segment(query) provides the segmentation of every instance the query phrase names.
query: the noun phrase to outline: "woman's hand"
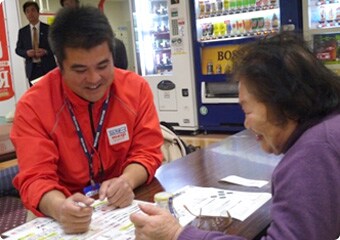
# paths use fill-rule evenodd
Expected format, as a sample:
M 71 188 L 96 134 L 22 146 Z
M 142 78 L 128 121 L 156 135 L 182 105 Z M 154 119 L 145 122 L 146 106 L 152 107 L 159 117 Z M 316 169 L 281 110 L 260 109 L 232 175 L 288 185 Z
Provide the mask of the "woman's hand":
M 130 216 L 130 220 L 134 223 L 135 227 L 135 232 L 136 240 L 160 240 L 158 239 L 167 240 L 173 240 L 177 239 L 183 228 L 179 223 L 177 219 L 172 216 L 169 211 L 150 204 L 140 204 L 139 206 L 143 213 L 135 213 Z

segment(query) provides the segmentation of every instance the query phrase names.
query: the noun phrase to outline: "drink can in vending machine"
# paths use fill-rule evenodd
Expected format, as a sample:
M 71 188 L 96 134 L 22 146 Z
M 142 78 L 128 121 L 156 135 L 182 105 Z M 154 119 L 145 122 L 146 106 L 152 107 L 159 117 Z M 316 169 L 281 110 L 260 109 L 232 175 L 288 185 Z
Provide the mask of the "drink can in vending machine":
M 257 18 L 253 18 L 251 19 L 252 23 L 252 30 L 253 32 L 257 30 L 258 24 L 258 19 Z
M 214 25 L 212 23 L 208 23 L 207 26 L 207 36 L 212 36 L 214 32 Z
M 215 23 L 211 25 L 213 25 L 213 38 L 216 38 L 220 36 L 220 24 L 219 23 Z
M 203 23 L 201 26 L 201 28 L 202 34 L 201 39 L 204 40 L 208 34 L 207 23 Z
M 220 32 L 220 36 L 225 36 L 226 34 L 226 30 L 227 32 L 226 28 L 226 24 L 224 22 L 220 22 L 219 25 Z
M 238 22 L 234 21 L 232 22 L 231 23 L 231 35 L 233 36 L 238 34 L 237 23 Z
M 227 20 L 223 23 L 225 23 L 226 31 L 226 33 L 227 35 L 231 35 L 232 28 L 230 20 Z
M 251 34 L 252 28 L 252 20 L 250 19 L 245 19 L 244 22 L 244 26 L 245 32 L 249 34 L 250 32 Z
M 257 28 L 259 31 L 263 30 L 264 26 L 264 17 L 259 17 L 257 20 Z

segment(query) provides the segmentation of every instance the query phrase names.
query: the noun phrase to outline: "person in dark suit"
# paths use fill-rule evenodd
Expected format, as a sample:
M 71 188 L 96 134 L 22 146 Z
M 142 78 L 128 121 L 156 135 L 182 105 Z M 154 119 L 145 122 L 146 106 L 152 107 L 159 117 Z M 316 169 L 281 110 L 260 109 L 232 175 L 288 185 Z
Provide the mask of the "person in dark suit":
M 60 5 L 63 7 L 79 7 L 80 5 L 80 1 L 78 0 L 60 0 Z
M 114 66 L 126 70 L 128 67 L 128 61 L 126 49 L 124 43 L 119 39 L 115 37 L 113 47 L 114 45 L 113 54 L 113 58 Z
M 48 37 L 49 25 L 39 21 L 39 6 L 36 2 L 30 1 L 26 1 L 23 6 L 23 10 L 29 22 L 29 24 L 19 30 L 17 45 L 15 50 L 17 54 L 25 59 L 26 75 L 29 81 L 30 86 L 32 86 L 31 81 L 44 75 L 51 70 L 56 67 L 56 63 L 51 49 L 48 42 Z M 34 37 L 35 33 L 36 30 L 36 37 Z

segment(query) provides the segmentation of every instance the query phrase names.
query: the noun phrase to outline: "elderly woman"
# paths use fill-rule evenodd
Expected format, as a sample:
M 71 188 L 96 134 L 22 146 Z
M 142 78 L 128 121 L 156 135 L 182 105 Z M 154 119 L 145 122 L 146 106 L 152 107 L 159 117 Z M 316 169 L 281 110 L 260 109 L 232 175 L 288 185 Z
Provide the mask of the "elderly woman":
M 273 239 L 298 240 L 304 239 L 313 240 L 334 240 L 340 235 L 340 80 L 337 76 L 314 57 L 300 37 L 291 33 L 283 33 L 251 43 L 243 48 L 237 58 L 234 77 L 239 84 L 239 99 L 245 114 L 245 127 L 253 131 L 262 147 L 267 153 L 284 154 L 283 158 L 274 171 L 272 178 L 272 191 L 273 199 L 271 211 L 272 221 L 263 240 Z M 141 210 L 147 214 L 137 214 L 131 215 L 131 220 L 136 226 L 136 239 L 177 239 L 182 240 L 203 239 L 234 240 L 242 238 L 221 233 L 204 231 L 191 226 L 181 227 L 175 219 L 166 211 L 153 206 L 141 205 Z

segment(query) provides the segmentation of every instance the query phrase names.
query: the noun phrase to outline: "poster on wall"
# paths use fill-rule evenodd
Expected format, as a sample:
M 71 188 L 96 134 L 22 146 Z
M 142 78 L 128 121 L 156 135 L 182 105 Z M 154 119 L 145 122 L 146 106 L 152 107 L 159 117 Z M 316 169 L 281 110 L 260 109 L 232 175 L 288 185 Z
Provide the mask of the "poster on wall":
M 3 4 L 4 3 L 0 2 L 0 101 L 3 101 L 11 98 L 15 95 L 14 94 L 11 76 L 11 72 L 8 49 L 7 34 L 5 20 L 3 8 Z

